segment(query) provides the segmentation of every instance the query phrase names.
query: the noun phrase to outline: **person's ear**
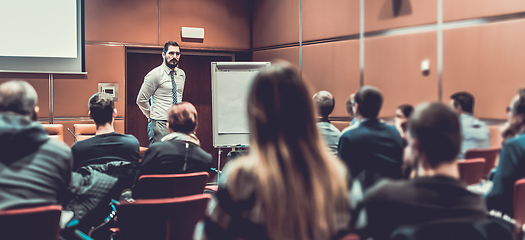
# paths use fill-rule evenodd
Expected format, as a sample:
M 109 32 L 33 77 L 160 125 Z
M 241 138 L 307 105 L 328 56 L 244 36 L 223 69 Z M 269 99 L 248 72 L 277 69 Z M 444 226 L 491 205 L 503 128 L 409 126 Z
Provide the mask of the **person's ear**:
M 88 111 L 88 117 L 91 119 L 93 119 L 91 112 L 92 111 Z
M 37 121 L 38 120 L 39 106 L 35 106 L 32 114 L 31 118 L 33 121 Z
M 162 52 L 162 58 L 165 59 L 166 57 L 165 52 Z
M 356 115 L 362 116 L 361 115 L 361 114 L 358 107 L 359 107 L 359 105 L 356 101 L 353 107 L 354 113 Z
M 118 115 L 117 109 L 115 107 L 113 110 L 113 118 L 116 118 Z
M 519 113 L 515 115 L 517 122 L 521 123 L 523 126 L 525 123 L 525 113 Z

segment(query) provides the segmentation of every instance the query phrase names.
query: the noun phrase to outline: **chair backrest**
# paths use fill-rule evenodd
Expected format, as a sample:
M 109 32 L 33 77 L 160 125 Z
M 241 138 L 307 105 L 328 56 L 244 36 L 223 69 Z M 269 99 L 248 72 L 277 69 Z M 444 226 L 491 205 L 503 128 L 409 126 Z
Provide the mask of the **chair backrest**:
M 53 139 L 59 140 L 63 142 L 64 140 L 63 132 L 64 134 L 63 125 L 61 124 L 42 124 L 42 125 L 46 130 L 47 131 L 50 138 Z
M 77 141 L 79 141 L 87 139 L 95 136 L 96 134 L 96 125 L 94 124 L 74 124 L 74 131 Z
M 461 180 L 465 183 L 465 184 L 470 185 L 478 183 L 482 180 L 484 176 L 485 160 L 484 158 L 478 158 L 474 159 L 458 160 L 458 166 Z
M 525 224 L 525 179 L 520 179 L 515 182 L 514 188 L 513 205 L 513 217 L 517 222 L 521 224 Z
M 209 174 L 206 172 L 199 172 L 195 173 L 175 174 L 144 175 L 139 177 L 137 185 L 133 190 L 133 197 L 137 199 L 146 199 L 169 198 L 186 196 L 203 193 Z
M 139 149 L 140 159 L 139 161 L 140 163 L 144 155 L 148 148 L 149 147 L 144 147 L 140 146 Z
M 59 224 L 62 208 L 60 205 L 47 206 L 9 210 L 0 211 L 0 239 L 4 240 L 15 239 L 28 239 L 51 240 L 55 240 L 59 238 L 60 228 Z
M 468 239 L 477 240 L 513 240 L 515 236 L 513 231 L 515 227 L 510 223 L 501 219 L 489 217 L 475 221 L 465 221 L 461 220 L 453 221 L 442 221 L 434 223 L 425 223 L 409 226 L 403 226 L 393 231 L 390 237 L 390 240 L 440 240 L 444 239 L 451 240 L 464 240 Z
M 483 177 L 486 178 L 490 172 L 496 165 L 496 160 L 499 154 L 500 148 L 498 147 L 492 147 L 494 148 L 480 149 L 470 149 L 466 151 L 465 155 L 465 159 L 484 158 L 485 160 L 485 167 L 483 173 Z
M 123 239 L 192 239 L 193 233 L 196 223 L 204 217 L 204 213 L 211 195 L 207 194 L 194 195 L 176 198 L 160 199 L 141 199 L 131 202 L 121 201 L 117 208 L 117 214 L 119 230 L 119 236 Z

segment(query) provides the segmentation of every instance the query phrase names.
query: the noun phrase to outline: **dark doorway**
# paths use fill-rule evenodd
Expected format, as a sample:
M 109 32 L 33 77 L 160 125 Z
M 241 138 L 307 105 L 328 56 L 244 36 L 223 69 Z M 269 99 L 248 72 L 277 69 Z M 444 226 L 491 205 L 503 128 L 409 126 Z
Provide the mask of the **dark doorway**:
M 183 55 L 180 60 L 180 68 L 184 70 L 186 74 L 186 79 L 183 96 L 183 101 L 191 102 L 196 108 L 198 112 L 198 124 L 197 135 L 201 143 L 201 148 L 212 155 L 215 162 L 218 157 L 218 150 L 213 148 L 212 116 L 211 77 L 211 62 L 229 62 L 233 60 L 233 55 L 224 54 L 220 56 L 213 56 L 215 53 L 190 53 L 182 51 Z M 146 49 L 128 49 L 126 59 L 126 106 L 125 123 L 126 133 L 134 135 L 139 141 L 141 146 L 145 147 L 149 146 L 149 142 L 147 134 L 147 120 L 136 104 L 136 98 L 142 84 L 144 77 L 149 71 L 162 63 L 161 53 L 161 49 L 156 50 Z

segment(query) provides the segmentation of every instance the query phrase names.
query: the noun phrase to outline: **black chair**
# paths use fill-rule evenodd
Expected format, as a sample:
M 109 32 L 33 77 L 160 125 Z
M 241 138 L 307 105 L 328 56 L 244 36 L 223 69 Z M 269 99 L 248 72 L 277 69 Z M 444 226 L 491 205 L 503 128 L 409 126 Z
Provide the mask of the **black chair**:
M 395 230 L 391 235 L 390 240 L 474 240 L 514 240 L 514 227 L 511 223 L 498 218 L 489 217 L 487 218 L 475 221 L 459 220 L 451 220 L 413 225 L 407 226 L 403 226 Z

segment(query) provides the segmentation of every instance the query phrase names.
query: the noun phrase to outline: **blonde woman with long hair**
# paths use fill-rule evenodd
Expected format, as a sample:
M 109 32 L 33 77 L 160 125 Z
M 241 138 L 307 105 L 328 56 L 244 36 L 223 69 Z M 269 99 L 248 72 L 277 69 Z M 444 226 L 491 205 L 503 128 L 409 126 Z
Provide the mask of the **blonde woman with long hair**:
M 288 63 L 280 62 L 261 70 L 254 80 L 248 100 L 248 115 L 250 131 L 250 155 L 229 162 L 220 178 L 219 188 L 207 211 L 202 235 L 196 238 L 211 239 L 272 239 L 276 240 L 293 239 L 333 239 L 348 230 L 350 215 L 346 174 L 346 169 L 341 161 L 331 154 L 320 138 L 316 125 L 311 97 L 299 72 Z

